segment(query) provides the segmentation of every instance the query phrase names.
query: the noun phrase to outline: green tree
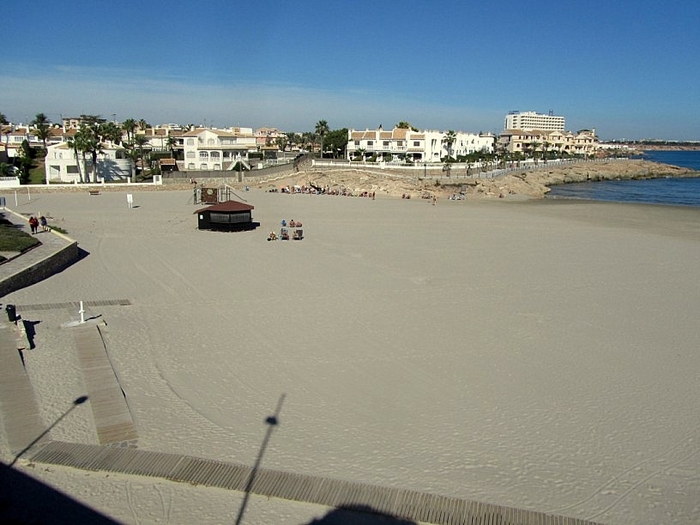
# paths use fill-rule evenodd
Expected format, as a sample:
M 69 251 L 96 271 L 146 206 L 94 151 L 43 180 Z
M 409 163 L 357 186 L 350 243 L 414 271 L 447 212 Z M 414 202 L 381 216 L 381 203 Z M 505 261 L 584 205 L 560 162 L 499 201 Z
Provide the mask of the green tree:
M 14 177 L 15 175 L 15 171 L 14 167 L 10 164 L 6 163 L 0 163 L 0 177 Z
M 32 167 L 34 158 L 34 153 L 26 139 L 21 142 L 18 160 L 19 162 L 20 180 L 20 184 L 29 184 L 30 178 L 30 171 Z
M 286 135 L 282 135 L 275 138 L 275 143 L 279 150 L 280 151 L 284 152 L 285 151 L 289 141 Z
M 110 121 L 101 124 L 98 129 L 99 135 L 101 140 L 108 141 L 114 145 L 117 146 L 121 145 L 123 137 L 123 132 L 121 127 L 115 123 Z
M 5 114 L 1 113 L 0 114 L 0 125 L 5 125 L 9 124 L 9 122 L 6 117 Z
M 315 142 L 315 134 L 311 132 L 303 132 L 301 136 L 301 142 L 302 148 L 308 151 L 313 151 L 313 146 Z
M 102 125 L 105 124 L 106 120 L 97 115 L 81 115 L 81 122 L 78 134 L 82 133 L 82 139 L 81 144 L 84 149 L 85 154 L 89 154 L 92 162 L 91 170 L 92 174 L 92 180 L 95 181 L 97 173 L 97 155 L 103 151 L 102 137 Z M 90 176 L 85 172 L 85 178 L 86 182 L 90 182 Z
M 42 140 L 44 151 L 46 151 L 47 147 L 47 141 L 51 134 L 51 122 L 44 113 L 36 114 L 35 119 L 31 123 L 35 128 L 37 137 Z
M 401 129 L 409 129 L 415 132 L 416 132 L 420 131 L 408 122 L 406 121 L 401 121 L 394 127 Z
M 333 158 L 344 157 L 348 141 L 348 128 L 343 128 L 337 130 L 329 131 L 326 135 L 324 143 L 327 150 L 331 150 L 333 153 Z
M 315 133 L 320 137 L 320 144 L 321 158 L 323 158 L 324 140 L 325 135 L 329 133 L 329 128 L 328 124 L 326 120 L 321 120 L 316 123 L 315 129 Z

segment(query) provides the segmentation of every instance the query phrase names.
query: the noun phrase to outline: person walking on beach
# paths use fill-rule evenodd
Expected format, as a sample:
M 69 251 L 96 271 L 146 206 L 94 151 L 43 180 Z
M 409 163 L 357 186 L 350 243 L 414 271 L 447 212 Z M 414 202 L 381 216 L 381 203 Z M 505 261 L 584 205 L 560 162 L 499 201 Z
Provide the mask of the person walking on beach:
M 30 229 L 32 234 L 38 233 L 37 232 L 38 224 L 38 220 L 33 216 L 31 216 L 29 220 Z
M 46 217 L 42 215 L 39 219 L 39 223 L 43 232 L 49 231 L 48 230 L 47 221 Z

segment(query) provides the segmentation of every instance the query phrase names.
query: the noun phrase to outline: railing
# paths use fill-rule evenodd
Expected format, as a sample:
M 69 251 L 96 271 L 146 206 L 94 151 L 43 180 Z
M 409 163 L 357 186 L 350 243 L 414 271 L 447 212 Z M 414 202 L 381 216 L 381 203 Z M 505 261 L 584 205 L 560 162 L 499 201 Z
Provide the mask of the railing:
M 313 160 L 313 167 L 344 168 L 357 168 L 378 170 L 405 171 L 409 172 L 422 171 L 423 175 L 417 178 L 424 179 L 447 179 L 451 178 L 474 179 L 490 179 L 506 175 L 514 172 L 531 171 L 550 168 L 556 166 L 583 163 L 600 163 L 615 160 L 630 160 L 625 158 L 607 158 L 603 159 L 555 159 L 536 163 L 532 160 L 521 161 L 517 164 L 513 163 L 506 168 L 491 168 L 488 164 L 476 163 L 471 164 L 463 163 L 449 163 L 449 170 L 444 169 L 445 163 L 427 163 L 419 162 L 409 165 L 401 163 L 387 162 L 371 162 L 340 160 L 333 159 Z

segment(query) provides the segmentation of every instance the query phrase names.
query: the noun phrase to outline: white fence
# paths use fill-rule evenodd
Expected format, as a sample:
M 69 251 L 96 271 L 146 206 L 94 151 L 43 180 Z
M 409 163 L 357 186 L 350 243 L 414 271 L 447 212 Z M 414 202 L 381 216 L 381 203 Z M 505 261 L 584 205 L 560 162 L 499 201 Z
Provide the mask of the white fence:
M 16 188 L 20 187 L 19 177 L 0 177 L 0 189 L 12 188 Z

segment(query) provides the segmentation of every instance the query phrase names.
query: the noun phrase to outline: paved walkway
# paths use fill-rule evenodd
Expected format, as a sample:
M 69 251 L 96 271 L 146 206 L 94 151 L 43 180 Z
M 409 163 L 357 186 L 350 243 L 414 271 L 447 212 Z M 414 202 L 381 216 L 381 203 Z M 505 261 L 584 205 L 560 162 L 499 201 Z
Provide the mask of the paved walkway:
M 71 241 L 58 234 L 51 232 L 40 232 L 35 235 L 41 241 L 40 245 L 0 265 L 0 281 L 4 280 L 9 277 L 27 268 L 32 266 L 49 256 L 71 244 Z M 28 233 L 30 233 L 28 221 L 29 217 L 27 217 L 14 211 L 9 208 L 0 209 L 0 211 L 6 219 Z

